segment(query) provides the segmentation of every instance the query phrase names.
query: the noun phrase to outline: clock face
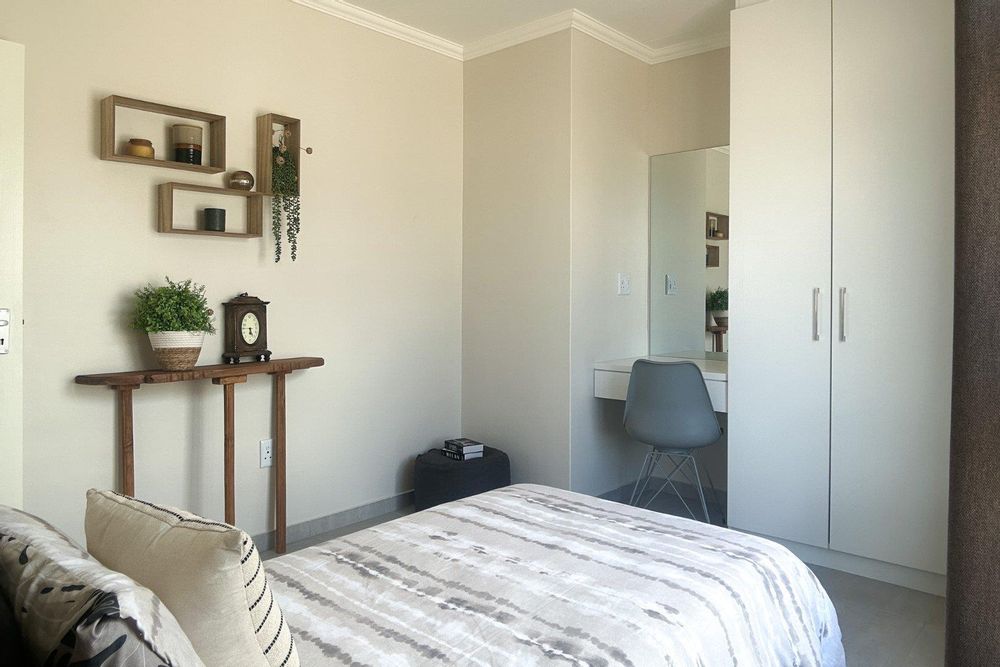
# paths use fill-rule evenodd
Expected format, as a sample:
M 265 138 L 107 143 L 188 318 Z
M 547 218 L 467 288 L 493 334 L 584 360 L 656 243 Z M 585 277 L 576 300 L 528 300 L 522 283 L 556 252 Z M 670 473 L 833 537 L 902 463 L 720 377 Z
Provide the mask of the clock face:
M 241 320 L 240 331 L 242 339 L 247 345 L 251 345 L 256 342 L 260 333 L 260 324 L 257 316 L 253 313 L 246 313 Z

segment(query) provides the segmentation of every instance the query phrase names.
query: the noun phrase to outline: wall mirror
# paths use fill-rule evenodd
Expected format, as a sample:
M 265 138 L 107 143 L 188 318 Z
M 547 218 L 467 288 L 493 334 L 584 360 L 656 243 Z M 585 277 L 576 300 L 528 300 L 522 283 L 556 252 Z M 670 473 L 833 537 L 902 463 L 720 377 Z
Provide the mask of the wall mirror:
M 725 359 L 728 343 L 729 231 L 729 148 L 725 146 L 650 157 L 649 304 L 649 350 L 652 355 Z

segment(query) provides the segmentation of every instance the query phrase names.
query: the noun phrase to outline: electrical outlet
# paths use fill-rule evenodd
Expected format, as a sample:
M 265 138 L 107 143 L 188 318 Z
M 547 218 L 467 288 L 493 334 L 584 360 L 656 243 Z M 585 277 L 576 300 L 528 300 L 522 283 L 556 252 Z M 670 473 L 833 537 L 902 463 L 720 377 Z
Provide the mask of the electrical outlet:
M 272 467 L 273 463 L 273 439 L 260 440 L 260 468 Z
M 665 295 L 676 295 L 678 292 L 678 285 L 676 277 L 672 275 L 667 274 L 665 278 Z
M 617 295 L 630 295 L 631 291 L 631 282 L 630 273 L 624 272 L 619 272 L 617 275 Z

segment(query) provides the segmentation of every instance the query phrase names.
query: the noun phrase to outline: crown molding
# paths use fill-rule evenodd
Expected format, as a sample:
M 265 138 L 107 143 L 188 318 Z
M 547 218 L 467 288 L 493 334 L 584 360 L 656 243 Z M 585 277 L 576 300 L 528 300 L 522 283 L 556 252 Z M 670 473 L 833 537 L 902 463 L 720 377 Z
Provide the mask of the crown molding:
M 720 33 L 703 38 L 688 40 L 658 48 L 652 48 L 576 9 L 566 10 L 490 36 L 463 46 L 459 44 L 351 4 L 343 0 L 290 0 L 295 3 L 376 31 L 457 60 L 469 60 L 568 29 L 575 29 L 647 64 L 656 64 L 722 48 L 729 47 L 729 33 Z
M 676 43 L 653 50 L 653 54 L 648 64 L 656 64 L 728 47 L 730 46 L 730 36 L 727 31 L 704 37 Z
M 295 3 L 373 30 L 457 60 L 463 60 L 463 49 L 461 45 L 424 31 L 340 0 L 291 0 Z
M 464 60 L 469 60 L 571 28 L 573 24 L 575 10 L 566 10 L 490 36 L 466 45 L 463 52 Z

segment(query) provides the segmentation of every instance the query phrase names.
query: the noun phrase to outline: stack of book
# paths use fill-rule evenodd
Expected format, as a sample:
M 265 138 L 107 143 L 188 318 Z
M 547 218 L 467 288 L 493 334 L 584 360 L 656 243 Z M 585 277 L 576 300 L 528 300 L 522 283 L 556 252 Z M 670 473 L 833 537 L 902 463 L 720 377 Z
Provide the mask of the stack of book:
M 469 460 L 483 457 L 484 449 L 484 444 L 480 442 L 467 438 L 458 438 L 445 441 L 444 446 L 441 450 L 442 454 L 449 458 L 456 460 Z

